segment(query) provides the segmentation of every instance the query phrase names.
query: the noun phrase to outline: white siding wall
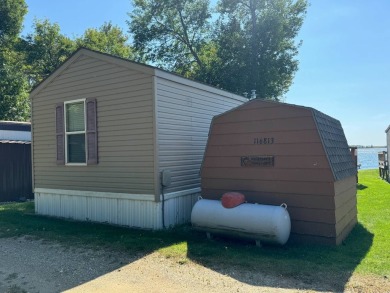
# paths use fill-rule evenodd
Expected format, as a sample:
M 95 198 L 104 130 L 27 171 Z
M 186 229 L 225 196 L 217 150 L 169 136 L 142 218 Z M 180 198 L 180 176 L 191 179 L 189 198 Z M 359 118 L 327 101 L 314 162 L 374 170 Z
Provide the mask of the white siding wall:
M 157 132 L 159 164 L 159 170 L 170 170 L 172 175 L 172 182 L 170 187 L 166 188 L 166 193 L 192 189 L 200 187 L 200 178 L 199 171 L 207 141 L 210 123 L 213 116 L 220 114 L 242 104 L 245 100 L 244 98 L 227 93 L 223 95 L 225 92 L 183 79 L 183 83 L 177 82 L 159 77 L 157 80 Z

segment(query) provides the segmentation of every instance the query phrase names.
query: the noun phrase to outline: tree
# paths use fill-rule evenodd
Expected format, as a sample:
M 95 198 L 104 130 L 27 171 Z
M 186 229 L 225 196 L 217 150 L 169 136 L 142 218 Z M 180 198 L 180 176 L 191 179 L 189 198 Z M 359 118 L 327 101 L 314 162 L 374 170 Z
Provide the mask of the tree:
M 134 38 L 134 47 L 144 55 L 146 60 L 156 65 L 183 75 L 240 94 L 255 89 L 259 98 L 270 99 L 278 99 L 286 93 L 298 68 L 298 63 L 296 59 L 300 42 L 296 42 L 296 37 L 302 25 L 307 7 L 307 0 L 220 0 L 217 6 L 218 20 L 211 26 L 211 16 L 208 0 L 175 0 L 169 1 L 147 0 L 134 0 L 134 9 L 130 16 L 132 20 L 128 23 Z
M 210 32 L 209 21 L 211 17 L 208 0 L 173 0 L 169 1 L 153 0 L 133 0 L 134 10 L 128 15 L 132 18 L 128 23 L 129 27 L 134 39 L 134 47 L 141 55 L 146 60 L 166 69 L 177 72 L 184 75 L 192 70 L 194 65 L 203 69 L 203 63 L 200 56 L 203 47 L 207 44 Z
M 16 51 L 16 47 L 19 42 L 18 36 L 21 30 L 24 16 L 27 12 L 27 6 L 23 0 L 1 0 L 0 3 L 0 120 L 28 120 L 29 114 L 28 85 L 23 70 L 23 55 Z
M 24 121 L 29 119 L 30 115 L 30 105 L 28 97 L 29 87 L 26 77 L 23 71 L 23 59 L 19 52 L 12 50 L 2 50 L 1 56 L 0 77 L 0 120 L 9 120 Z
M 55 23 L 53 24 L 48 21 L 50 20 L 35 20 L 34 25 L 34 33 L 27 35 L 23 43 L 22 49 L 26 55 L 27 70 L 29 77 L 29 81 L 31 85 L 34 85 L 41 81 L 48 76 L 68 58 L 76 49 L 76 45 L 74 41 L 61 34 L 59 25 Z
M 133 51 L 131 47 L 128 43 L 128 36 L 124 35 L 122 30 L 118 26 L 114 26 L 109 22 L 104 24 L 98 29 L 87 29 L 84 34 L 81 38 L 76 39 L 77 46 L 81 47 L 85 47 L 94 50 L 113 55 L 128 59 L 133 59 L 134 55 Z
M 21 30 L 23 22 L 24 16 L 27 12 L 27 6 L 23 0 L 1 0 L 0 3 L 0 45 L 3 49 L 4 46 L 9 47 L 17 38 Z
M 222 60 L 220 70 L 221 74 L 219 84 L 223 88 L 239 93 L 255 89 L 259 98 L 268 99 L 277 99 L 287 92 L 298 69 L 298 60 L 294 59 L 297 55 L 300 44 L 295 39 L 302 25 L 307 7 L 307 0 L 275 0 L 271 1 L 263 0 L 220 0 L 218 9 L 221 14 L 219 21 L 218 43 L 219 47 L 218 56 Z

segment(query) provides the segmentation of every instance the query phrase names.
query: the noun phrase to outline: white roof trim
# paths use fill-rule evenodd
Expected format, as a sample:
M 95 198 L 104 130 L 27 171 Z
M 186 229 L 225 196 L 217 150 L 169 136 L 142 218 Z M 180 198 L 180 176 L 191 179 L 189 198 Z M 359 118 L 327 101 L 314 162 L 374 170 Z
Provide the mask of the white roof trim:
M 216 94 L 234 99 L 239 101 L 244 102 L 248 101 L 248 99 L 242 96 L 237 95 L 233 93 L 220 89 L 217 88 L 200 82 L 191 80 L 187 78 L 162 70 L 156 68 L 155 73 L 156 76 L 160 78 L 168 80 L 181 84 L 196 88 L 210 92 Z

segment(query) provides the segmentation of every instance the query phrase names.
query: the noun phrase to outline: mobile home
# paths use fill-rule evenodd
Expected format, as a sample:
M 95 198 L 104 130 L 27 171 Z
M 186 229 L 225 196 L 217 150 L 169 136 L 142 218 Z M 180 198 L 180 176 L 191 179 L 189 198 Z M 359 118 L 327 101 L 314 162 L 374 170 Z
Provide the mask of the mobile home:
M 200 192 L 200 180 L 199 171 L 212 117 L 239 105 L 247 100 L 243 97 L 152 67 L 82 48 L 77 51 L 54 72 L 31 92 L 32 112 L 32 133 L 33 187 L 35 194 L 35 210 L 39 214 L 143 228 L 157 229 L 189 221 L 192 206 Z

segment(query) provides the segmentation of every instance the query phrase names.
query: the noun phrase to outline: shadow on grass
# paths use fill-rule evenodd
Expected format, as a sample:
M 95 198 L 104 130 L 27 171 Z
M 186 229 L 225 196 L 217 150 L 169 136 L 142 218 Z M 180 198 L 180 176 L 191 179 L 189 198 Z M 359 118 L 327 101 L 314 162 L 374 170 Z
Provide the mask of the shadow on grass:
M 357 186 L 358 191 L 359 190 L 363 190 L 369 187 L 366 187 L 368 186 L 358 183 Z
M 356 267 L 366 255 L 372 245 L 373 235 L 364 228 L 361 224 L 357 224 L 343 245 L 335 247 L 318 245 L 310 245 L 288 244 L 284 247 L 270 246 L 256 247 L 253 242 L 245 242 L 218 237 L 211 240 L 206 239 L 204 233 L 197 232 L 199 239 L 203 238 L 202 242 L 209 241 L 210 245 L 201 244 L 199 240 L 188 241 L 188 257 L 194 261 L 217 272 L 231 277 L 239 281 L 255 286 L 269 286 L 267 287 L 343 292 L 345 286 Z

